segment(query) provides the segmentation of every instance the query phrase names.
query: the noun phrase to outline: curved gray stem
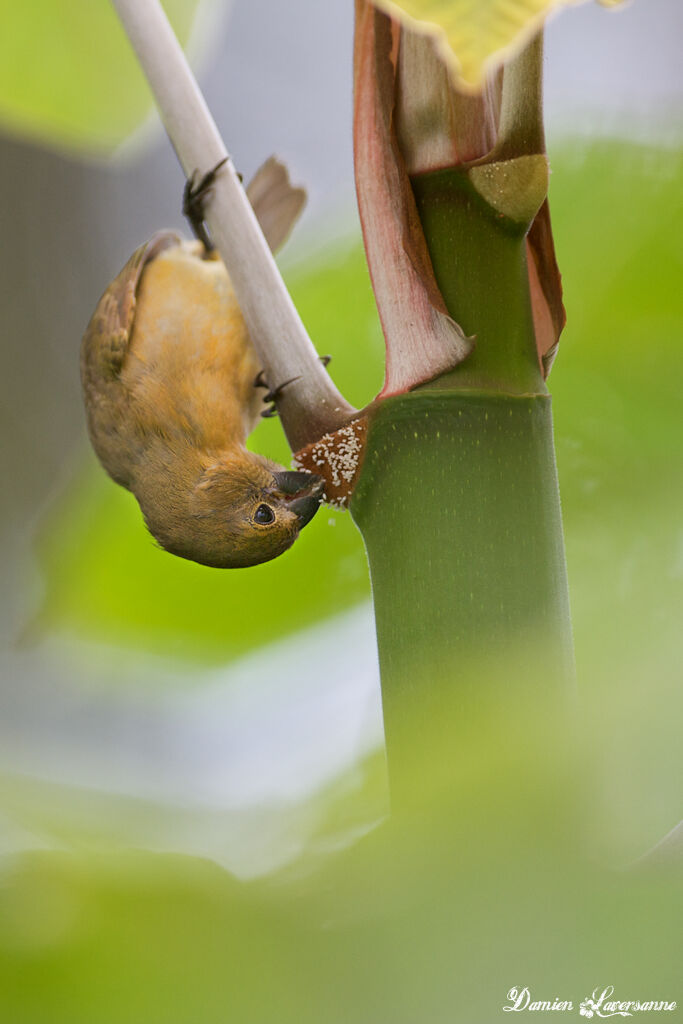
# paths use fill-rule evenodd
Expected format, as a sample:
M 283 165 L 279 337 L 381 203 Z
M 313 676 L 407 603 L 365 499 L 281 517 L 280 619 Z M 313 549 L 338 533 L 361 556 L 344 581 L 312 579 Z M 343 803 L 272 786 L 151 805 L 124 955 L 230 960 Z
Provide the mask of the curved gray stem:
M 355 411 L 337 390 L 320 361 L 290 297 L 230 159 L 217 175 L 212 197 L 207 204 L 207 220 L 213 238 L 225 264 L 269 385 L 273 388 L 293 378 L 298 378 L 283 393 L 277 405 L 290 445 L 295 450 L 340 426 Z M 158 0 L 112 0 L 150 85 L 167 132 L 187 178 L 196 168 L 202 173 L 210 169 L 228 154 L 186 59 Z

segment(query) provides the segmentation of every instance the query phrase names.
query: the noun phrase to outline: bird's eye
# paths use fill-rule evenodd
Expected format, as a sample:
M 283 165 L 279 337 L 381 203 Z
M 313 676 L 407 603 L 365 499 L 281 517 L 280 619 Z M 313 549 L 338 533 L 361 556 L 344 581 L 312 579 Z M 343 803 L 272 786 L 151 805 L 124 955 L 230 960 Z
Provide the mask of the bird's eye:
M 265 504 L 259 505 L 254 514 L 254 521 L 261 525 L 268 525 L 275 521 L 275 514 L 269 506 Z

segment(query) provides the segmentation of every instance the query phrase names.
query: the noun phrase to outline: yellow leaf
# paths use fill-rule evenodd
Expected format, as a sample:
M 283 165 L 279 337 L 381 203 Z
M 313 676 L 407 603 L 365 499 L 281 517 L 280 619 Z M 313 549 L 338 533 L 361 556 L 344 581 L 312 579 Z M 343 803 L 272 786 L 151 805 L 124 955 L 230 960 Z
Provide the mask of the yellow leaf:
M 517 52 L 541 26 L 545 18 L 551 11 L 585 2 L 585 0 L 399 0 L 373 0 L 375 6 L 407 24 L 414 30 L 424 32 L 434 37 L 438 50 L 452 71 L 456 84 L 475 89 L 481 87 L 487 68 L 503 61 L 511 52 Z M 600 0 L 607 6 L 614 6 L 622 0 Z

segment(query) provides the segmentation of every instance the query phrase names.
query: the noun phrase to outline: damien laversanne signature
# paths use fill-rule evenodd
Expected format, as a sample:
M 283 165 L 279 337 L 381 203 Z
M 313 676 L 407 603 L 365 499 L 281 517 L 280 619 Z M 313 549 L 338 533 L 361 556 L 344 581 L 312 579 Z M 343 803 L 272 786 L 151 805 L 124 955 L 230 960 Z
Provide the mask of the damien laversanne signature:
M 659 1011 L 674 1011 L 677 1007 L 676 1001 L 656 1000 L 613 1000 L 614 986 L 610 985 L 601 990 L 596 988 L 590 997 L 583 1000 L 578 1007 L 580 1015 L 587 1018 L 630 1017 L 639 1012 Z M 526 986 L 521 988 L 512 987 L 507 994 L 507 1001 L 502 1007 L 505 1012 L 544 1011 L 566 1012 L 576 1010 L 572 1000 L 562 1000 L 556 997 L 552 1000 L 534 999 L 529 988 Z

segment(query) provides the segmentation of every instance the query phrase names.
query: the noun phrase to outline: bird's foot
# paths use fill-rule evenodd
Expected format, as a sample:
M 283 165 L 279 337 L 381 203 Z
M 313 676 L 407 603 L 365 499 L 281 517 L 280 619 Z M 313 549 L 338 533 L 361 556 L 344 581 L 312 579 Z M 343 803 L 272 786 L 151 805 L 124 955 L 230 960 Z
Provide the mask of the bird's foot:
M 203 245 L 207 253 L 211 253 L 215 248 L 207 232 L 204 217 L 204 208 L 206 200 L 210 194 L 218 171 L 229 159 L 227 155 L 200 178 L 198 170 L 193 171 L 185 184 L 183 195 L 182 212 L 188 221 L 195 236 Z
M 259 387 L 266 388 L 267 392 L 263 399 L 264 402 L 269 403 L 269 408 L 260 413 L 262 418 L 270 418 L 277 415 L 276 402 L 282 392 L 287 386 L 300 378 L 299 376 L 294 377 L 284 382 L 274 389 L 270 389 L 265 377 L 263 369 L 257 375 L 254 381 L 254 386 Z M 325 367 L 328 365 L 332 357 L 328 355 L 318 357 Z
M 275 388 L 269 389 L 263 398 L 264 403 L 269 403 L 269 407 L 261 413 L 262 418 L 270 418 L 277 415 L 276 403 L 285 388 L 300 378 L 297 376 L 284 382 Z M 264 378 L 263 371 L 260 371 L 255 381 L 255 386 L 269 388 Z

